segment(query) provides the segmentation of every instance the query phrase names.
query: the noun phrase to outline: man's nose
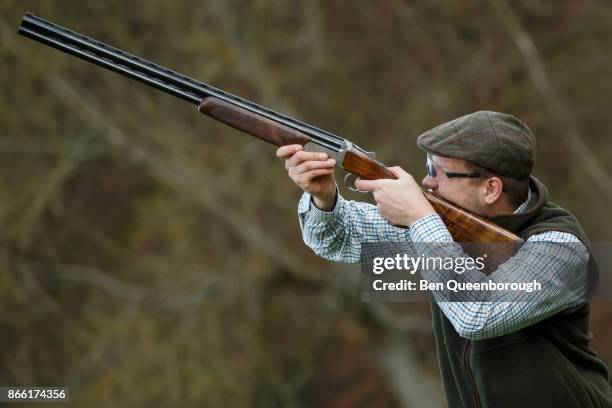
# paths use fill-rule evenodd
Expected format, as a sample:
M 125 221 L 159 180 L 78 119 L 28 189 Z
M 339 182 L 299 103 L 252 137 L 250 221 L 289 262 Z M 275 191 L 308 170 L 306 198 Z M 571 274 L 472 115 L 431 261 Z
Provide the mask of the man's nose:
M 431 190 L 436 190 L 438 186 L 438 184 L 435 180 L 435 179 L 427 175 L 423 178 L 422 182 L 422 186 L 426 189 Z

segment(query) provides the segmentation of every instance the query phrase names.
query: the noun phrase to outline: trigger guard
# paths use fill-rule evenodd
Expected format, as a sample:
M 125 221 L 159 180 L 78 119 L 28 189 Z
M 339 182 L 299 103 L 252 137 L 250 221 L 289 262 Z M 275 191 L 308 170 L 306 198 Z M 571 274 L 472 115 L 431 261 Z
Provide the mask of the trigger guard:
M 344 178 L 344 183 L 345 187 L 349 189 L 351 191 L 360 193 L 364 194 L 369 192 L 367 191 L 363 191 L 356 188 L 350 185 L 351 179 L 353 176 L 355 180 L 352 180 L 353 183 L 359 179 L 359 177 L 352 173 L 347 173 Z

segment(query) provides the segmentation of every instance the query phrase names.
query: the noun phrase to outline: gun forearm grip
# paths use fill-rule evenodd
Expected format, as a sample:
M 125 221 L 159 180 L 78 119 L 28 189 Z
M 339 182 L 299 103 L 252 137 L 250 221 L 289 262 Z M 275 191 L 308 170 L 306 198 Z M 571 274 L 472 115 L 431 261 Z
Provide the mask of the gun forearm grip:
M 302 133 L 242 108 L 214 97 L 207 97 L 201 103 L 197 109 L 201 112 L 236 129 L 244 132 L 277 146 L 296 144 L 304 145 L 310 141 L 309 137 Z

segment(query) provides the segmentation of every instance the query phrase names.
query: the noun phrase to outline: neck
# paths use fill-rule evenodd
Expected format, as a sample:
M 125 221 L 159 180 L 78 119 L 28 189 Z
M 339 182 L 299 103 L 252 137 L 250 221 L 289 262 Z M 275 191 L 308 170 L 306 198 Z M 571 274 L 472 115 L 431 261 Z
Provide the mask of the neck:
M 514 214 L 518 212 L 523 212 L 526 208 L 527 204 L 531 197 L 531 189 L 529 189 L 527 195 L 522 203 L 518 206 L 510 203 L 511 202 L 507 201 L 505 196 L 501 197 L 500 202 L 496 203 L 496 205 L 488 215 L 490 216 Z
M 511 214 L 515 213 L 519 206 L 513 205 L 503 200 L 503 202 L 496 203 L 489 208 L 486 215 L 490 217 L 491 216 L 502 215 L 507 214 Z

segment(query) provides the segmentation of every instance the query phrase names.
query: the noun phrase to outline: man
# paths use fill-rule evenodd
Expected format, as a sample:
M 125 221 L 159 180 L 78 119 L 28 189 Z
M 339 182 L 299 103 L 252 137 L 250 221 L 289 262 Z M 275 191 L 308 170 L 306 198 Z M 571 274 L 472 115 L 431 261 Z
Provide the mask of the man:
M 546 291 L 535 298 L 522 302 L 432 302 L 432 316 L 442 380 L 449 407 L 612 407 L 612 390 L 608 382 L 607 368 L 591 348 L 589 328 L 590 304 L 560 291 Z M 427 175 L 422 182 L 424 187 L 461 206 L 485 217 L 520 236 L 527 242 L 516 254 L 490 275 L 499 279 L 516 274 L 526 277 L 545 276 L 568 282 L 582 279 L 586 267 L 596 268 L 590 259 L 586 235 L 572 214 L 549 201 L 547 189 L 531 175 L 536 149 L 534 136 L 527 126 L 513 116 L 494 112 L 481 111 L 445 123 L 419 136 L 417 143 L 427 154 Z M 455 245 L 447 228 L 426 199 L 412 176 L 399 167 L 390 168 L 397 180 L 357 180 L 356 188 L 373 192 L 377 206 L 346 200 L 338 193 L 333 174 L 335 162 L 324 154 L 306 152 L 298 145 L 280 147 L 276 154 L 287 161 L 285 165 L 290 177 L 305 192 L 298 206 L 299 217 L 305 243 L 320 256 L 336 261 L 359 262 L 362 242 L 382 241 L 408 244 L 435 243 Z M 554 242 L 565 249 L 542 257 L 529 252 L 528 244 Z

